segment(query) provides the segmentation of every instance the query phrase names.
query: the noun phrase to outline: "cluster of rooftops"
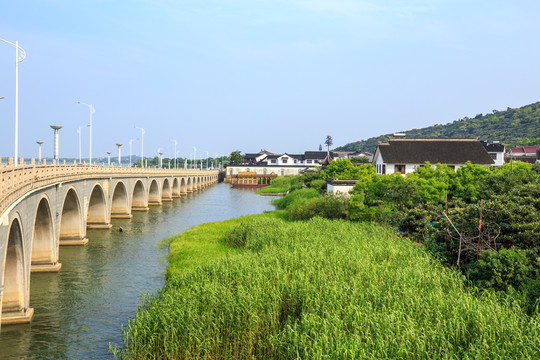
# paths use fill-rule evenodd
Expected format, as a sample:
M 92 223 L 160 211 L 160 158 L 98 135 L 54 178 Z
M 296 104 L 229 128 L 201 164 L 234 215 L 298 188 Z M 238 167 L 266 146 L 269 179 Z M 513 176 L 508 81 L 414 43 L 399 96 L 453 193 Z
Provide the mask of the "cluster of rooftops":
M 376 167 L 378 173 L 391 173 L 398 172 L 403 174 L 411 172 L 428 162 L 432 164 L 446 164 L 450 167 L 456 169 L 468 162 L 475 164 L 500 166 L 510 159 L 533 162 L 540 158 L 540 146 L 526 146 L 518 148 L 511 148 L 509 153 L 505 153 L 505 146 L 497 141 L 491 143 L 473 138 L 413 138 L 395 137 L 379 143 L 375 154 L 363 152 L 311 151 L 307 151 L 302 154 L 277 154 L 262 150 L 258 153 L 245 153 L 243 165 L 258 166 L 272 166 L 287 167 L 291 166 L 312 167 L 326 165 L 331 161 L 340 158 L 367 157 Z
M 328 164 L 329 162 L 338 158 L 348 158 L 366 156 L 371 160 L 372 154 L 364 152 L 344 152 L 322 151 L 306 151 L 302 154 L 291 154 L 287 153 L 281 154 L 272 153 L 262 149 L 259 153 L 246 153 L 243 161 L 243 165 L 260 166 L 294 166 L 313 167 Z

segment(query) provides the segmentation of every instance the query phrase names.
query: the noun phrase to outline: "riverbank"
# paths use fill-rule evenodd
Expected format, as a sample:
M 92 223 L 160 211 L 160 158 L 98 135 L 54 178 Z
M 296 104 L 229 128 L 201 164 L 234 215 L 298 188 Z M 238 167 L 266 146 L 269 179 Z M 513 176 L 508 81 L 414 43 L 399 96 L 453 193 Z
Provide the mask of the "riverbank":
M 270 359 L 307 358 L 538 358 L 540 354 L 538 335 L 540 331 L 539 317 L 528 317 L 521 308 L 519 296 L 510 295 L 501 299 L 489 291 L 480 295 L 473 290 L 465 288 L 459 273 L 439 265 L 425 251 L 398 237 L 390 230 L 375 225 L 317 218 L 302 222 L 289 222 L 282 219 L 282 213 L 273 212 L 198 226 L 171 240 L 166 285 L 156 294 L 146 298 L 124 334 L 124 348 L 114 354 L 119 358 L 266 358 Z

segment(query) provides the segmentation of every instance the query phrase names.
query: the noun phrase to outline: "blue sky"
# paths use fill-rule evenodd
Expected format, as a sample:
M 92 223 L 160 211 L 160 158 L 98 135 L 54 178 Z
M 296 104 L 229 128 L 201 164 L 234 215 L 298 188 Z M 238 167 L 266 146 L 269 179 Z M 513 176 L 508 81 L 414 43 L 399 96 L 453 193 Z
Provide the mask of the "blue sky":
M 3 1 L 0 14 L 0 38 L 21 44 L 28 56 L 19 66 L 19 152 L 23 157 L 37 156 L 36 140 L 44 141 L 43 156 L 53 156 L 51 123 L 65 126 L 60 132 L 60 157 L 78 157 L 77 128 L 88 123 L 89 110 L 73 100 L 94 104 L 93 158 L 115 151 L 115 143 L 124 143 L 123 154 L 129 154 L 128 141 L 141 135 L 132 125 L 145 128 L 144 153 L 154 157 L 160 148 L 168 157 L 174 153 L 170 138 L 177 139 L 180 156 L 188 157 L 195 145 L 198 153 L 227 154 L 234 150 L 253 152 L 265 150 L 294 153 L 317 149 L 329 133 L 337 146 L 385 133 L 450 122 L 460 118 L 540 101 L 540 21 L 540 1 L 405 0 L 401 1 L 339 0 L 131 0 L 41 0 Z M 4 159 L 14 153 L 14 49 L 0 42 L 0 102 L 0 154 Z M 82 157 L 88 157 L 88 128 L 82 130 Z M 140 141 L 133 143 L 133 154 L 140 154 Z

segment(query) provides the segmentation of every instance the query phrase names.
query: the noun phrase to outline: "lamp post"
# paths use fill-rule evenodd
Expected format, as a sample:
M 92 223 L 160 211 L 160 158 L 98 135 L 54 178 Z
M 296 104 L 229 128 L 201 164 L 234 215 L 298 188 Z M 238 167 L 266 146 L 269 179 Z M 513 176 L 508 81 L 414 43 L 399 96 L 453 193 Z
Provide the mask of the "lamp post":
M 162 158 L 163 152 L 160 151 L 158 152 L 159 156 L 159 167 L 161 170 L 162 166 Z
M 177 160 L 176 155 L 177 157 L 176 147 L 178 142 L 176 141 L 178 140 L 172 139 L 168 139 L 173 142 L 174 142 L 174 155 L 175 153 L 174 167 L 176 170 L 177 166 Z
M 42 156 L 42 144 L 45 142 L 41 141 L 36 141 L 36 142 L 38 145 L 38 163 L 41 164 Z
M 89 148 L 89 164 L 92 165 L 92 122 L 93 114 L 95 113 L 95 109 L 91 104 L 87 104 L 79 101 L 73 101 L 76 103 L 81 104 L 88 107 L 90 110 L 90 122 L 88 126 L 90 127 L 90 131 L 89 140 L 90 141 Z
M 0 38 L 0 42 L 1 41 L 15 48 L 15 146 L 14 161 L 14 165 L 17 166 L 18 164 L 18 64 L 24 60 L 26 56 L 25 50 L 18 46 L 18 40 L 14 44 L 6 40 Z
M 110 166 L 110 156 L 111 152 L 107 152 L 108 158 L 108 166 Z
M 134 128 L 141 130 L 141 168 L 144 168 L 144 164 L 143 147 L 143 140 L 145 132 L 145 130 L 143 128 L 133 125 Z
M 200 168 L 202 172 L 203 166 L 203 156 L 204 155 L 200 154 Z
M 132 142 L 135 141 L 139 140 L 139 138 L 135 138 L 137 139 L 130 139 L 129 142 L 130 148 L 129 152 L 130 150 L 129 157 L 129 166 L 131 169 L 132 163 L 131 157 L 132 153 Z
M 82 162 L 81 153 L 81 129 L 85 127 L 89 127 L 91 125 L 84 125 L 86 126 L 82 126 L 78 127 L 77 132 L 79 136 L 79 164 L 83 163 Z
M 193 156 L 194 162 L 196 162 L 196 147 L 193 146 L 194 151 Z
M 193 153 L 190 153 L 190 158 L 189 158 L 191 162 L 191 169 L 193 166 Z
M 55 125 L 50 125 L 50 126 L 54 131 L 54 154 L 53 158 L 57 161 L 59 160 L 59 131 L 62 127 L 63 126 Z
M 116 143 L 116 145 L 118 148 L 118 162 L 119 166 L 123 165 L 121 163 L 121 146 L 124 145 L 120 143 Z
M 209 170 L 209 151 L 206 151 L 207 157 L 207 170 Z

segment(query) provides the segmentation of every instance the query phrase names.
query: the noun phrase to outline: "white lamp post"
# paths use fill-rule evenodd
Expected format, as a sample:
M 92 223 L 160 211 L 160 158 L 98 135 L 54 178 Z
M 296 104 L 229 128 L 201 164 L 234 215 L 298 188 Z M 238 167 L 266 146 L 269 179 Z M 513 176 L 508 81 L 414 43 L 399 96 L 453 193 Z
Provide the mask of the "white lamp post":
M 207 157 L 207 170 L 209 170 L 209 151 L 206 151 Z
M 129 157 L 129 166 L 131 169 L 132 163 L 131 157 L 132 153 L 132 142 L 135 141 L 139 140 L 139 138 L 135 138 L 137 139 L 130 139 L 129 142 L 130 148 L 129 152 L 130 150 Z
M 196 161 L 196 147 L 193 146 L 194 151 L 193 155 L 193 159 L 195 163 Z
M 81 129 L 85 127 L 89 127 L 91 125 L 87 125 L 79 127 L 78 126 L 77 132 L 79 136 L 79 164 L 83 163 L 82 162 L 81 153 Z
M 161 170 L 162 166 L 162 158 L 163 152 L 160 151 L 158 152 L 159 156 L 159 167 Z
M 108 166 L 110 166 L 110 156 L 111 152 L 107 152 L 108 158 Z
M 144 168 L 144 164 L 143 147 L 143 140 L 145 132 L 145 130 L 143 128 L 133 125 L 134 128 L 141 130 L 141 168 Z
M 14 165 L 17 166 L 18 164 L 18 64 L 24 60 L 26 56 L 25 50 L 18 46 L 18 41 L 15 42 L 15 44 L 3 39 L 0 39 L 3 42 L 15 48 L 15 81 L 15 146 L 14 161 Z
M 41 141 L 36 141 L 36 142 L 38 145 L 38 163 L 41 164 L 42 154 L 42 144 L 45 142 Z
M 178 142 L 176 141 L 178 140 L 172 139 L 168 139 L 173 142 L 174 142 L 174 155 L 175 153 L 174 167 L 176 170 L 177 166 L 177 161 L 176 154 L 177 156 L 176 147 Z
M 63 126 L 55 125 L 50 125 L 50 126 L 54 131 L 54 153 L 53 157 L 57 162 L 59 159 L 59 131 L 62 127 Z
M 90 142 L 89 147 L 89 165 L 92 165 L 92 122 L 93 114 L 95 113 L 95 109 L 91 104 L 87 104 L 79 101 L 73 101 L 76 103 L 81 104 L 88 107 L 90 110 L 90 122 L 88 126 L 90 127 L 90 133 L 89 138 Z
M 116 143 L 116 145 L 118 148 L 118 163 L 120 167 L 121 165 L 121 146 L 124 145 L 120 143 Z

